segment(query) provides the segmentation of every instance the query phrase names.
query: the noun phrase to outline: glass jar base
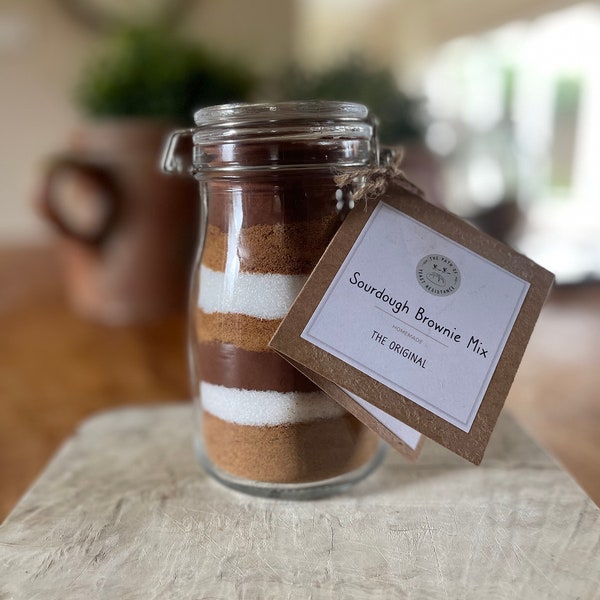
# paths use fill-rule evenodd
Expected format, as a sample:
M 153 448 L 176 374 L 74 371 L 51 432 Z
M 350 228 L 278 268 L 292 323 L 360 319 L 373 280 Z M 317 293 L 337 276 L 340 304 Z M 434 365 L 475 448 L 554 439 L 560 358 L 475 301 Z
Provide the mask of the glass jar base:
M 195 447 L 195 453 L 198 461 L 207 473 L 222 484 L 236 491 L 255 496 L 266 498 L 289 500 L 311 500 L 331 496 L 345 491 L 366 477 L 379 467 L 385 456 L 387 449 L 387 444 L 381 442 L 372 458 L 362 466 L 354 470 L 332 478 L 312 482 L 283 484 L 277 483 L 268 483 L 243 479 L 222 470 L 215 466 L 206 455 L 201 443 L 196 440 Z

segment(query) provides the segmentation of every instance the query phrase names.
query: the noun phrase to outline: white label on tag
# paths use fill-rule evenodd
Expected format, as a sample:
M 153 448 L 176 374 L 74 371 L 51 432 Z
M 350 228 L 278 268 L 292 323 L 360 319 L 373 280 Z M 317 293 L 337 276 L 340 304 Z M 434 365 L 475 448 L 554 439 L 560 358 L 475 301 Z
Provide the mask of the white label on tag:
M 342 360 L 464 431 L 469 431 L 529 288 L 529 283 L 381 201 L 374 211 L 303 331 L 302 338 Z
M 416 430 L 412 428 L 403 422 L 388 414 L 345 388 L 340 388 L 389 430 L 412 450 L 416 449 L 421 439 L 421 434 Z

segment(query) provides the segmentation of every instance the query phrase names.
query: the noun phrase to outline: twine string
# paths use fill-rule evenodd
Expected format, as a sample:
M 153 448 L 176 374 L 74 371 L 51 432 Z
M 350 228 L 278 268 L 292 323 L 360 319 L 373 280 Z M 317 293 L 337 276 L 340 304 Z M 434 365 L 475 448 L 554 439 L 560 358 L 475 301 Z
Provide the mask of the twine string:
M 401 148 L 386 150 L 383 154 L 383 164 L 370 168 L 341 173 L 335 176 L 335 183 L 341 188 L 354 184 L 358 180 L 364 183 L 353 192 L 353 199 L 356 203 L 364 199 L 366 205 L 368 201 L 378 198 L 385 193 L 391 183 L 409 193 L 425 199 L 424 192 L 407 178 L 401 166 L 404 154 Z

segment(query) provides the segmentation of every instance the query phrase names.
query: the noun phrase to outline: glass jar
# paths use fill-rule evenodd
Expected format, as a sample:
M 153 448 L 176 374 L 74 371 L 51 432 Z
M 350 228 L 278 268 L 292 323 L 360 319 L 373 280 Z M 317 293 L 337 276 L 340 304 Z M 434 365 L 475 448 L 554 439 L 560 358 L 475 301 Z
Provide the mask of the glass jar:
M 366 107 L 351 103 L 315 101 L 270 104 L 234 104 L 204 108 L 195 113 L 196 128 L 173 133 L 164 155 L 163 168 L 168 171 L 190 170 L 199 182 L 201 203 L 201 239 L 191 288 L 190 359 L 197 418 L 196 431 L 197 456 L 208 472 L 226 485 L 253 494 L 272 497 L 309 498 L 337 492 L 368 474 L 381 461 L 383 450 L 378 437 L 267 346 L 268 342 L 352 205 L 352 189 L 338 189 L 333 177 L 347 169 L 358 170 L 378 164 L 378 145 L 375 129 Z M 193 138 L 193 163 L 176 151 L 182 138 Z

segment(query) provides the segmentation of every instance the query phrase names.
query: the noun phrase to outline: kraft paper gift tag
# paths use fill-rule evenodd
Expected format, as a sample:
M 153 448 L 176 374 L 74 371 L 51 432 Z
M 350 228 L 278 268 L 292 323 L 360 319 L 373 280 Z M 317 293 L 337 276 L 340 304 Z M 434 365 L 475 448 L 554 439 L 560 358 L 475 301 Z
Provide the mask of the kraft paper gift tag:
M 425 435 L 475 464 L 479 464 L 516 373 L 536 321 L 552 286 L 553 275 L 532 261 L 451 214 L 426 202 L 411 183 L 397 175 L 378 198 L 359 201 L 335 236 L 272 339 L 271 346 L 343 406 L 406 456 L 416 458 Z

